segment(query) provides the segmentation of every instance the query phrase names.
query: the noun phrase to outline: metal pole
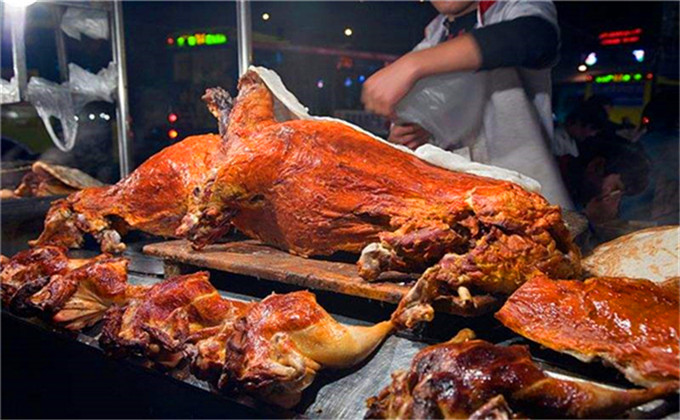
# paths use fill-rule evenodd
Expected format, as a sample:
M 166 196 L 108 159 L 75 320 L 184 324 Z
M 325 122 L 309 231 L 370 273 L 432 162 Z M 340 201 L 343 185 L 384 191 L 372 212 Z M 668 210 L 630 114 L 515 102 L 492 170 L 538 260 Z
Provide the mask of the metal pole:
M 237 32 L 238 54 L 239 76 L 245 74 L 252 61 L 251 13 L 250 0 L 236 0 L 237 16 Z
M 120 0 L 113 3 L 113 59 L 117 69 L 117 94 L 118 104 L 117 111 L 118 145 L 120 173 L 122 179 L 130 173 L 129 139 L 129 133 L 128 118 L 129 114 L 127 88 L 125 48 L 123 28 L 122 3 Z
M 11 36 L 12 45 L 13 67 L 14 75 L 18 90 L 18 94 L 15 100 L 20 101 L 25 99 L 27 84 L 27 72 L 25 46 L 25 20 L 26 8 L 19 6 L 8 6 L 6 10 L 10 14 Z

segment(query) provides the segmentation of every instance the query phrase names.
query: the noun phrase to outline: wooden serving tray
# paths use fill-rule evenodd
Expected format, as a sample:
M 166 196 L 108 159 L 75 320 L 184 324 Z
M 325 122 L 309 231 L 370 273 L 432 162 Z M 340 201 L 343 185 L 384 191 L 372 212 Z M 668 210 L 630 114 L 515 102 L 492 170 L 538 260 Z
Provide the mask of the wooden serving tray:
M 243 240 L 210 245 L 199 251 L 193 250 L 189 242 L 183 239 L 146 245 L 143 249 L 143 253 L 164 259 L 167 272 L 174 273 L 173 264 L 182 264 L 260 278 L 317 290 L 323 290 L 396 304 L 409 289 L 409 285 L 415 278 L 399 273 L 384 273 L 378 282 L 367 282 L 359 277 L 356 265 L 352 263 L 300 257 L 263 244 L 255 240 Z

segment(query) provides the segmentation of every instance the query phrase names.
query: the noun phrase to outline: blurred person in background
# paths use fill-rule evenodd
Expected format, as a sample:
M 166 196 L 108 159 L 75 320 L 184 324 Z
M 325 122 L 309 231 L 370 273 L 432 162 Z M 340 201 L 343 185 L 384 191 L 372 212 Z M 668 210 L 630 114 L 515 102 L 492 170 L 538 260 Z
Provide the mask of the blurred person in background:
M 649 158 L 651 165 L 651 169 L 648 186 L 639 196 L 624 200 L 622 207 L 622 217 L 628 220 L 637 220 L 650 221 L 659 224 L 676 224 L 680 223 L 679 194 L 680 185 L 679 176 L 680 170 L 679 129 L 678 104 L 679 98 L 677 90 L 671 90 L 655 95 L 645 108 L 642 118 L 643 126 L 643 133 L 638 142 Z
M 448 150 L 460 149 L 462 145 L 472 160 L 518 171 L 541 182 L 543 195 L 551 202 L 569 209 L 572 205 L 556 164 L 550 152 L 550 140 L 553 136 L 550 69 L 558 58 L 559 32 L 554 4 L 549 1 L 520 1 L 432 1 L 433 6 L 441 13 L 425 28 L 425 38 L 412 51 L 374 74 L 364 84 L 361 97 L 366 109 L 389 118 L 393 121 L 388 140 L 414 149 L 431 140 L 431 134 L 421 126 L 408 121 L 398 121 L 394 109 L 420 79 L 457 72 L 476 75 L 474 93 L 461 93 L 458 97 L 436 98 L 432 100 L 446 105 L 436 109 L 439 105 L 433 103 L 426 107 L 436 120 L 443 118 L 455 121 L 461 132 L 476 133 L 471 139 L 454 138 L 447 144 L 437 143 L 441 147 Z M 470 95 L 484 98 L 485 103 L 473 112 L 480 114 L 470 118 L 453 115 L 449 109 L 455 101 L 464 104 L 470 100 Z

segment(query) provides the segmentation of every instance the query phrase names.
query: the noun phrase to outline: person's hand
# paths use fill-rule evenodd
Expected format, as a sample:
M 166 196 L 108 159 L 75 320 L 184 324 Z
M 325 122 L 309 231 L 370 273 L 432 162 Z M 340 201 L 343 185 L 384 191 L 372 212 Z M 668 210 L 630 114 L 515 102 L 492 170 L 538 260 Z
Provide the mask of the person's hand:
M 401 124 L 403 125 L 391 124 L 388 141 L 408 147 L 413 150 L 426 143 L 431 139 L 431 134 L 420 126 L 416 124 Z
M 409 91 L 418 79 L 418 67 L 417 62 L 413 57 L 413 52 L 402 57 L 393 63 L 382 69 L 374 74 L 366 80 L 363 86 L 361 100 L 367 110 L 389 118 L 394 118 L 394 109 L 396 105 Z

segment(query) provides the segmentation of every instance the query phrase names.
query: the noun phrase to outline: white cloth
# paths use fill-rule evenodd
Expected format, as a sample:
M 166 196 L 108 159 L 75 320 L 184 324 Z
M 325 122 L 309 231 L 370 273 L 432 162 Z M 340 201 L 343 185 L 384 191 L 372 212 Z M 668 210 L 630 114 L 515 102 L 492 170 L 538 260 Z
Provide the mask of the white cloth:
M 517 171 L 538 180 L 542 187 L 542 194 L 552 203 L 573 210 L 573 205 L 564 185 L 555 160 L 550 151 L 550 143 L 553 135 L 550 69 L 500 68 L 495 70 L 437 75 L 419 80 L 414 87 L 396 107 L 396 113 L 399 120 L 418 124 L 433 134 L 433 143 L 440 147 L 450 150 L 466 147 L 470 149 L 472 160 Z M 477 27 L 514 19 L 523 16 L 540 16 L 557 26 L 556 9 L 551 1 L 510 0 L 495 3 L 478 20 Z M 419 50 L 437 45 L 442 38 L 444 15 L 439 15 L 426 27 L 424 40 L 414 48 Z

